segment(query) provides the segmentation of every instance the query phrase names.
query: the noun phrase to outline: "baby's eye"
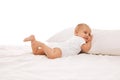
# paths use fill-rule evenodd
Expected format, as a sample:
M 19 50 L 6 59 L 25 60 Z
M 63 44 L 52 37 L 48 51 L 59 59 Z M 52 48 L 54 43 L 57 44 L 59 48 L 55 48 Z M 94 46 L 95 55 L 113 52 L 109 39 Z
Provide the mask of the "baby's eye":
M 84 33 L 87 34 L 86 30 Z
M 91 36 L 90 32 L 89 35 L 90 36 Z

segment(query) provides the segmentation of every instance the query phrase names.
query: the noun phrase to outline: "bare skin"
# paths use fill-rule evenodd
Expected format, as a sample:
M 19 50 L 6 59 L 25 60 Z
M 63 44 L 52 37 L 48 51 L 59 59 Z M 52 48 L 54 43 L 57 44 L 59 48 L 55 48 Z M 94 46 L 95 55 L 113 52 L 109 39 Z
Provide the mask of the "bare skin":
M 82 37 L 86 42 L 86 43 L 81 46 L 81 52 L 87 53 L 90 49 L 91 47 L 92 36 L 93 37 L 91 34 L 91 30 L 88 25 L 84 24 L 78 24 L 75 29 L 74 34 L 74 35 Z
M 30 36 L 24 39 L 24 42 L 26 42 L 30 41 L 31 43 L 32 51 L 34 55 L 45 55 L 49 58 L 52 59 L 56 58 L 60 58 L 62 56 L 62 52 L 60 48 L 56 48 L 55 46 L 55 48 L 51 48 L 49 47 L 45 44 L 41 42 L 36 40 L 34 35 L 30 35 Z M 85 52 L 86 53 L 90 50 L 91 46 L 92 37 L 91 32 L 91 30 L 88 25 L 84 24 L 78 24 L 75 29 L 74 34 L 76 36 L 82 37 L 85 41 L 86 43 L 81 46 L 80 49 L 81 47 L 81 52 Z
M 58 48 L 53 48 L 53 49 L 49 47 L 43 43 L 39 41 L 36 40 L 34 36 L 35 35 L 32 35 L 24 39 L 24 43 L 25 42 L 31 41 L 31 45 L 32 49 L 34 55 L 45 55 L 49 58 L 51 59 L 58 58 L 62 56 L 62 53 L 60 49 Z

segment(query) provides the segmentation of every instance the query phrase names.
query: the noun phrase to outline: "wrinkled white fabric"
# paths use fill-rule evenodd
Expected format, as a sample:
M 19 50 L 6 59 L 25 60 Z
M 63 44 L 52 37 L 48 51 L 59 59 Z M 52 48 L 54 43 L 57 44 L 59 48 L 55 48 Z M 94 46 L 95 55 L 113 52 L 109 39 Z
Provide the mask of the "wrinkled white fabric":
M 58 42 L 54 43 L 48 43 L 48 46 L 52 48 L 60 48 L 62 52 L 62 56 L 65 56 L 76 55 L 81 51 L 81 47 L 83 43 L 84 45 L 85 41 L 82 37 L 76 36 L 72 36 L 71 38 L 63 42 L 56 43 Z

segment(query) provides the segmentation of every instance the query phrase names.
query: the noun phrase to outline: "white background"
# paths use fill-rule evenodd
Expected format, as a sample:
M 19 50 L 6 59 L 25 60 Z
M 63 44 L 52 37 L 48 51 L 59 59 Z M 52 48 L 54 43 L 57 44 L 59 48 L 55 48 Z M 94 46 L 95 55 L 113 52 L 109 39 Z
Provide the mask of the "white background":
M 5 44 L 9 45 L 13 44 L 18 45 L 24 44 L 23 41 L 24 38 L 32 34 L 36 35 L 36 38 L 41 41 L 45 41 L 46 40 L 57 32 L 58 32 L 66 28 L 73 27 L 74 27 L 79 23 L 87 23 L 91 28 L 102 29 L 120 29 L 120 4 L 119 0 L 0 0 L 0 45 L 4 45 Z

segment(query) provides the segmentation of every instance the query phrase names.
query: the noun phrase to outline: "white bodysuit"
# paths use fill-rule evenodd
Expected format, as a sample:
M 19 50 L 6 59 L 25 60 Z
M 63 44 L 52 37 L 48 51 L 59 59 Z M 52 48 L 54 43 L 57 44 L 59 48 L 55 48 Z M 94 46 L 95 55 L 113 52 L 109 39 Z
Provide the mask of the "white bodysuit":
M 65 56 L 76 55 L 81 51 L 81 47 L 83 43 L 84 45 L 85 41 L 82 37 L 76 36 L 74 36 L 69 39 L 63 42 L 55 43 L 48 43 L 48 46 L 52 48 L 60 48 L 62 52 L 62 56 Z

